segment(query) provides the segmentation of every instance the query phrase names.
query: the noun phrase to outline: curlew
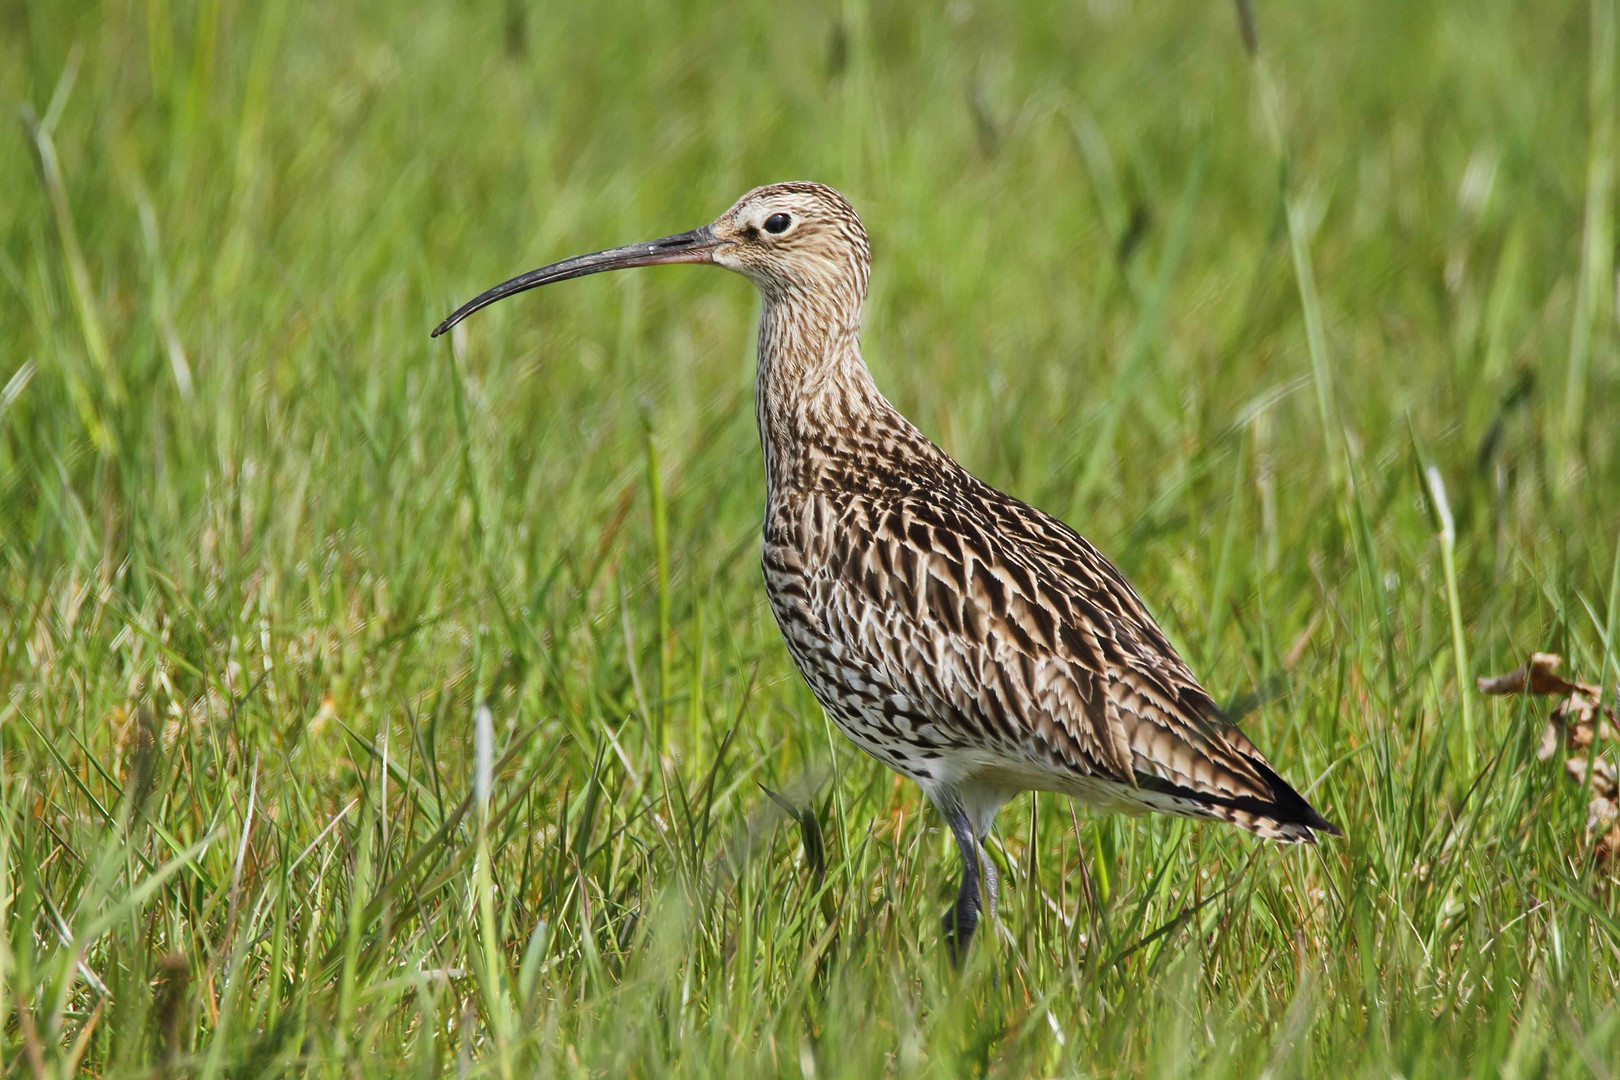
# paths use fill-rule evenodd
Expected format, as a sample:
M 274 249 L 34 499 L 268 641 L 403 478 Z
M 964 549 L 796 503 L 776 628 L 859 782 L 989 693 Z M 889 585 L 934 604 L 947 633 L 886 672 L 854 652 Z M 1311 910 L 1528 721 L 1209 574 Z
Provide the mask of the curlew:
M 796 182 L 757 187 L 709 225 L 665 238 L 566 259 L 513 278 L 465 303 L 432 332 L 438 337 L 477 309 L 531 288 L 607 270 L 676 263 L 709 263 L 743 274 L 762 292 L 755 399 L 767 483 L 762 562 L 768 601 L 796 666 L 836 726 L 859 748 L 919 784 L 952 831 L 965 863 L 960 889 L 943 922 L 952 957 L 960 957 L 986 908 L 994 914 L 997 871 L 981 849 L 1000 806 L 1021 790 L 1062 792 L 1103 811 L 1166 813 L 1228 821 L 1267 839 L 1298 843 L 1340 832 L 1283 779 L 1199 684 L 1126 579 L 1067 524 L 978 480 L 919 431 L 879 392 L 860 353 L 858 339 L 871 255 L 863 224 L 844 196 L 818 183 Z

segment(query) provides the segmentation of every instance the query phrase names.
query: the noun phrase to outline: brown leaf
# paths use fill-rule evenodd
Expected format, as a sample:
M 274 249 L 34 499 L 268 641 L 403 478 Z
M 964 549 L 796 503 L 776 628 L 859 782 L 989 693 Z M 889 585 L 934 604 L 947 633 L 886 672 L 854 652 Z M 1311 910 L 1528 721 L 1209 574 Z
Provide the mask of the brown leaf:
M 1578 692 L 1572 694 L 1554 710 L 1549 719 L 1550 723 L 1563 728 L 1567 745 L 1572 748 L 1584 749 L 1591 746 L 1595 741 L 1614 741 L 1616 732 L 1610 721 L 1612 716 L 1607 708 L 1599 706 L 1595 695 L 1590 696 Z
M 1613 762 L 1605 758 L 1598 758 L 1590 762 L 1590 786 L 1595 798 L 1613 801 L 1620 797 L 1620 785 L 1617 781 L 1616 769 Z M 1574 757 L 1566 760 L 1566 772 L 1575 783 L 1586 784 L 1588 769 L 1588 758 Z
M 1620 806 L 1612 796 L 1608 798 L 1598 797 L 1589 802 L 1587 825 L 1587 837 L 1590 842 L 1595 836 L 1594 853 L 1600 864 L 1612 865 L 1616 855 L 1620 850 Z
M 1545 726 L 1541 743 L 1536 754 L 1537 759 L 1544 762 L 1550 760 L 1558 750 L 1564 733 L 1562 726 L 1554 720 L 1550 720 Z
M 1505 675 L 1479 679 L 1477 685 L 1482 694 L 1503 695 L 1524 692 L 1539 695 L 1565 695 L 1548 716 L 1537 753 L 1538 760 L 1547 761 L 1562 751 L 1566 754 L 1564 772 L 1576 784 L 1589 787 L 1590 795 L 1585 835 L 1600 865 L 1613 868 L 1620 853 L 1620 772 L 1612 756 L 1603 756 L 1605 743 L 1616 743 L 1616 707 L 1603 704 L 1600 686 L 1567 680 L 1555 673 L 1563 660 L 1555 654 L 1535 653 L 1525 665 Z M 1620 687 L 1616 699 L 1620 705 Z
M 1562 657 L 1548 653 L 1534 653 L 1526 664 L 1507 674 L 1491 677 L 1481 677 L 1476 681 L 1480 692 L 1491 695 L 1504 695 L 1526 691 L 1538 695 L 1582 693 L 1596 699 L 1600 694 L 1600 688 L 1591 685 L 1570 682 L 1555 673 L 1562 663 Z

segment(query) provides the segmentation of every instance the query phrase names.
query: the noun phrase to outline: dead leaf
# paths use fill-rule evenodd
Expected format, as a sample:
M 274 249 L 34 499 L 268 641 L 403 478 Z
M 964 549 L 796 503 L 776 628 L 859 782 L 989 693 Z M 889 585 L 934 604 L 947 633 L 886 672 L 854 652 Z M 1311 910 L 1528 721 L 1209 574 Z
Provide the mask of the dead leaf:
M 1605 750 L 1617 740 L 1615 707 L 1603 704 L 1600 686 L 1567 680 L 1555 673 L 1563 660 L 1555 654 L 1537 653 L 1523 666 L 1505 675 L 1479 679 L 1477 685 L 1483 694 L 1502 695 L 1525 692 L 1537 695 L 1565 695 L 1549 714 L 1536 757 L 1545 762 L 1562 752 L 1565 756 L 1564 771 L 1571 782 L 1589 788 L 1590 797 L 1584 835 L 1600 865 L 1614 866 L 1620 853 L 1620 773 L 1612 756 L 1605 756 Z
M 1607 799 L 1599 797 L 1592 800 L 1588 807 L 1587 837 L 1590 842 L 1595 837 L 1594 854 L 1600 865 L 1613 865 L 1617 854 L 1620 850 L 1620 806 L 1613 797 Z
M 1574 783 L 1585 784 L 1590 768 L 1591 788 L 1596 798 L 1614 801 L 1620 793 L 1620 785 L 1617 785 L 1616 769 L 1613 762 L 1605 758 L 1601 758 L 1591 761 L 1587 758 L 1578 756 L 1567 759 L 1565 765 L 1566 773 Z
M 1505 675 L 1477 678 L 1477 685 L 1480 692 L 1490 695 L 1503 695 L 1522 692 L 1526 690 L 1535 695 L 1582 693 L 1595 700 L 1602 694 L 1598 687 L 1587 684 L 1570 682 L 1555 674 L 1562 663 L 1562 657 L 1548 653 L 1534 653 L 1526 664 Z
M 1589 696 L 1583 690 L 1572 693 L 1552 711 L 1537 755 L 1540 760 L 1549 760 L 1561 745 L 1568 750 L 1586 750 L 1596 742 L 1614 742 L 1616 737 L 1612 710 L 1599 704 L 1596 691 Z

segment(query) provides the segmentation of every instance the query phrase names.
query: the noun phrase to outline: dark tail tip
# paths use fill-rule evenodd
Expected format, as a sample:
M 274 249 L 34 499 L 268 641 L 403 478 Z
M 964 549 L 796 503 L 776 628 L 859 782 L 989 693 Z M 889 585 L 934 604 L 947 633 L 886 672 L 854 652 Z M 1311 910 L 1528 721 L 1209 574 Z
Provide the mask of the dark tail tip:
M 1289 784 L 1285 781 L 1263 760 L 1251 759 L 1251 763 L 1270 787 L 1271 805 L 1264 813 L 1283 824 L 1297 824 L 1313 831 L 1340 838 L 1345 834 L 1338 826 L 1329 821 Z

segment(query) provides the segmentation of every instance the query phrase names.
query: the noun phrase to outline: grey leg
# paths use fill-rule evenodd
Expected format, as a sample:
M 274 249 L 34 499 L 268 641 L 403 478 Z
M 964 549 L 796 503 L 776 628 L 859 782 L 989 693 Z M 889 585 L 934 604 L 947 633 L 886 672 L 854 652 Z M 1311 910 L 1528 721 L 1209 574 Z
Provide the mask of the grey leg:
M 989 857 L 987 850 L 980 855 L 980 861 L 984 893 L 984 901 L 987 913 L 993 922 L 997 909 L 999 882 L 999 871 L 993 858 Z
M 981 910 L 980 877 L 980 862 L 976 840 L 966 814 L 959 806 L 953 805 L 944 809 L 944 815 L 961 851 L 964 865 L 962 883 L 953 907 L 944 915 L 943 924 L 945 939 L 953 965 L 959 965 L 978 924 Z M 988 870 L 991 876 L 990 895 L 994 896 L 994 866 Z

